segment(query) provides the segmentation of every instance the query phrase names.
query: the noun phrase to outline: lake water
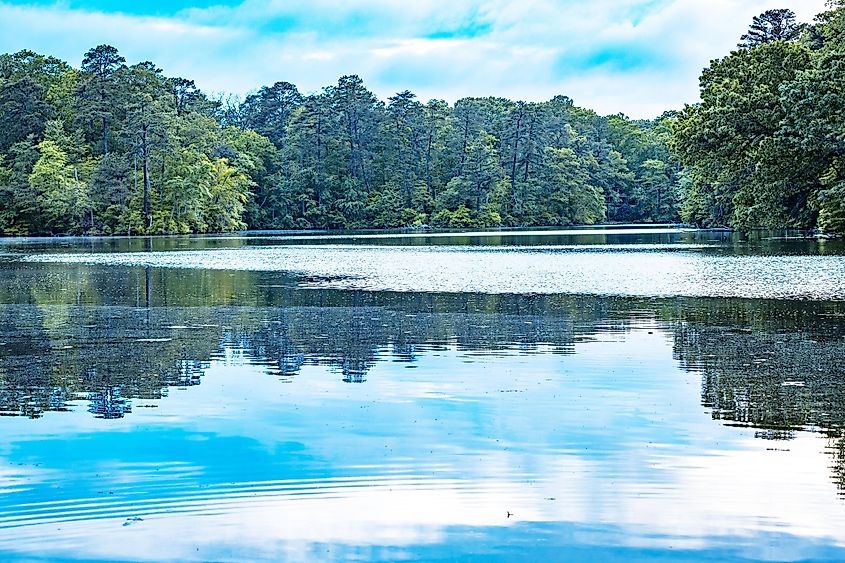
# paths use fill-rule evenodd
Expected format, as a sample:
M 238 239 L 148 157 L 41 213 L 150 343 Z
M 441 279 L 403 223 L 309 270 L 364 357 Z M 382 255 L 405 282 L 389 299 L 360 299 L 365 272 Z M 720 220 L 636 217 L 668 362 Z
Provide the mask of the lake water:
M 412 235 L 275 233 L 241 236 L 110 239 L 8 239 L 0 241 L 0 510 L 0 558 L 34 560 L 655 560 L 845 560 L 845 245 L 766 235 L 744 242 L 727 233 L 633 227 L 625 229 Z

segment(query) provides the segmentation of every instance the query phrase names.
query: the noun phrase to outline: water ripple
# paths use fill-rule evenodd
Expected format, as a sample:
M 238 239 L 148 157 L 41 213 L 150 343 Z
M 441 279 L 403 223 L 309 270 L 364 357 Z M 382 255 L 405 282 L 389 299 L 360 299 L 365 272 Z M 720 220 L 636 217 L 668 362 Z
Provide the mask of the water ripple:
M 286 272 L 301 276 L 301 287 L 382 291 L 511 294 L 571 294 L 652 297 L 722 297 L 827 300 L 845 300 L 845 257 L 803 255 L 795 256 L 723 255 L 703 251 L 700 245 L 668 244 L 664 245 L 584 245 L 512 248 L 508 247 L 463 248 L 437 247 L 324 246 L 320 247 L 285 246 L 199 251 L 85 254 L 50 254 L 25 256 L 24 261 L 199 269 Z
M 113 495 L 22 504 L 0 508 L 0 530 L 59 523 L 184 514 L 224 513 L 231 510 L 241 511 L 248 507 L 275 505 L 281 502 L 351 497 L 369 492 L 388 491 L 393 493 L 447 491 L 457 494 L 491 494 L 507 492 L 514 485 L 506 481 L 493 481 L 489 482 L 415 476 L 374 476 L 370 477 L 343 477 L 314 480 L 278 480 L 208 485 L 191 492 L 174 486 L 172 495 L 149 496 L 149 482 L 141 490 L 129 489 Z

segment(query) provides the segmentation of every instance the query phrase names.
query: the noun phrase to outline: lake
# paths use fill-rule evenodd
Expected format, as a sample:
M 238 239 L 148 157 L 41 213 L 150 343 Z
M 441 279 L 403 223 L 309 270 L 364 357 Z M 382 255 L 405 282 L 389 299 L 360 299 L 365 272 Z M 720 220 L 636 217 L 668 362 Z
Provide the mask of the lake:
M 208 237 L 0 239 L 0 556 L 5 560 L 650 560 L 841 560 L 845 558 L 845 251 L 843 242 L 803 239 L 772 232 L 744 241 L 728 232 L 633 226 L 613 229 L 455 233 L 265 233 Z

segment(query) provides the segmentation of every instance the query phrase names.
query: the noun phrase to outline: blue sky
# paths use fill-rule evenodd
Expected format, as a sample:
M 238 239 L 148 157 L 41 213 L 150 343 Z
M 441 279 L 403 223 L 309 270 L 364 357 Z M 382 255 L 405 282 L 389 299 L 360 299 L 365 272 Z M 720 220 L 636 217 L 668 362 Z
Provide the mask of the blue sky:
M 732 49 L 754 15 L 773 7 L 791 7 L 806 21 L 824 8 L 824 0 L 452 0 L 357 0 L 227 0 L 118 2 L 110 0 L 0 0 L 0 52 L 11 52 L 26 48 L 62 58 L 77 66 L 87 48 L 102 43 L 114 44 L 131 63 L 151 59 L 168 73 L 194 79 L 205 91 L 242 94 L 279 80 L 296 83 L 304 93 L 316 91 L 345 74 L 359 74 L 381 98 L 408 88 L 423 99 L 440 98 L 452 101 L 467 95 L 493 95 L 540 101 L 562 93 L 604 114 L 623 112 L 634 117 L 652 117 L 697 99 L 697 80 L 702 66 Z

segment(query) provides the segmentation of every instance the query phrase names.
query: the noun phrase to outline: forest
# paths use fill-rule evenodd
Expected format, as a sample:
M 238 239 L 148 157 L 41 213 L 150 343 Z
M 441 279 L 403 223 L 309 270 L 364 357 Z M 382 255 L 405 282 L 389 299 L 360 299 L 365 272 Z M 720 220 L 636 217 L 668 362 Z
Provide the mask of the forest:
M 737 50 L 703 70 L 701 103 L 648 120 L 632 120 L 623 115 L 601 116 L 561 95 L 545 102 L 523 102 L 494 97 L 423 101 L 407 90 L 380 101 L 357 76 L 344 76 L 318 93 L 304 94 L 289 82 L 276 82 L 244 97 L 206 95 L 189 78 L 167 77 L 152 61 L 129 65 L 116 48 L 102 44 L 85 53 L 78 68 L 56 58 L 27 51 L 0 55 L 0 234 L 11 235 L 204 233 L 251 229 L 340 229 L 409 227 L 468 228 L 572 225 L 576 224 L 684 222 L 700 226 L 819 228 L 831 233 L 845 232 L 845 84 L 845 7 L 837 1 L 812 24 L 799 24 L 790 10 L 772 10 L 756 18 Z
M 711 63 L 701 76 L 701 103 L 686 107 L 673 124 L 672 154 L 683 167 L 683 185 L 679 211 L 684 222 L 700 225 L 727 225 L 745 232 L 756 227 L 789 227 L 845 234 L 845 0 L 830 0 L 827 11 L 817 16 L 812 24 L 800 24 L 791 10 L 771 10 L 756 18 L 736 51 Z

